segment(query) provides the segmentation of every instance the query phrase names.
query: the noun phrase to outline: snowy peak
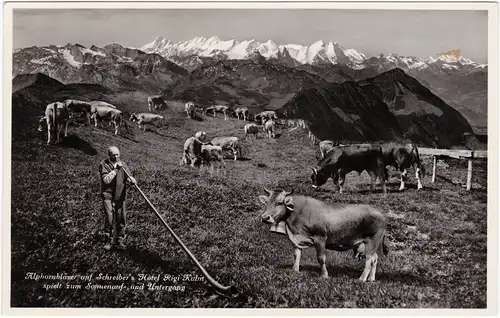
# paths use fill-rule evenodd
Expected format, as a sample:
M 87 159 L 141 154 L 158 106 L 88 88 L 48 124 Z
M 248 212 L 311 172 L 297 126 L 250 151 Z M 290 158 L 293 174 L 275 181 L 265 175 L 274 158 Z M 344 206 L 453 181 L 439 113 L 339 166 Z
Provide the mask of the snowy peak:
M 335 64 L 339 62 L 338 56 L 342 57 L 340 61 L 349 64 L 361 64 L 367 57 L 353 49 L 345 49 L 334 41 L 327 44 L 321 40 L 315 42 L 309 46 L 298 45 L 294 44 L 279 45 L 270 39 L 265 42 L 259 42 L 253 39 L 251 40 L 238 41 L 233 39 L 225 41 L 215 36 L 209 38 L 201 37 L 196 37 L 188 41 L 182 41 L 175 43 L 165 40 L 161 37 L 157 37 L 154 41 L 143 46 L 141 50 L 148 53 L 156 53 L 161 55 L 166 58 L 183 57 L 194 55 L 206 57 L 226 57 L 229 59 L 248 59 L 253 55 L 256 50 L 266 59 L 276 59 L 283 55 L 292 59 L 299 64 L 330 63 Z

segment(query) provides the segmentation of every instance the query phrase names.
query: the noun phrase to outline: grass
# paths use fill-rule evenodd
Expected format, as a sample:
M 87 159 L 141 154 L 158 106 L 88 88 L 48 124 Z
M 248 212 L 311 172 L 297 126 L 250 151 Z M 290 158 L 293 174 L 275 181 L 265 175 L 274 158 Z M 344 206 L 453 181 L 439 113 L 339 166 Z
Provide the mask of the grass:
M 348 174 L 345 194 L 336 192 L 331 181 L 316 191 L 310 185 L 309 175 L 317 160 L 317 146 L 312 146 L 304 130 L 280 127 L 277 139 L 260 138 L 243 142 L 245 160 L 228 160 L 226 177 L 179 166 L 184 140 L 199 130 L 207 131 L 209 138 L 219 135 L 244 136 L 242 121 L 201 116 L 200 120 L 187 120 L 181 102 L 169 101 L 165 115 L 170 123 L 167 128 L 142 132 L 135 126 L 124 136 L 113 136 L 111 128 L 70 127 L 70 135 L 62 145 L 45 146 L 46 135 L 37 132 L 34 120 L 22 132 L 14 131 L 12 162 L 12 265 L 11 306 L 16 307 L 222 307 L 407 308 L 486 308 L 486 237 L 487 201 L 486 162 L 476 162 L 472 191 L 466 191 L 462 185 L 465 181 L 466 161 L 447 161 L 448 167 L 439 167 L 437 183 L 430 183 L 430 175 L 424 178 L 424 190 L 417 192 L 414 177 L 406 191 L 398 193 L 398 180 L 391 179 L 387 196 L 369 191 L 369 178 L 366 172 Z M 379 207 L 387 216 L 390 241 L 390 254 L 380 258 L 376 282 L 363 284 L 357 281 L 365 263 L 352 259 L 352 253 L 327 252 L 328 279 L 321 279 L 314 249 L 304 251 L 299 274 L 292 271 L 293 249 L 285 236 L 269 232 L 269 226 L 260 223 L 262 208 L 256 196 L 264 194 L 263 187 L 281 187 L 330 202 L 367 203 Z M 45 280 L 33 281 L 25 279 L 26 272 L 50 274 L 61 273 L 86 275 L 115 274 L 129 275 L 148 274 L 164 275 L 201 274 L 150 210 L 138 192 L 130 188 L 128 202 L 128 249 L 122 252 L 104 250 L 100 234 L 103 223 L 99 195 L 98 162 L 105 158 L 106 148 L 112 144 L 117 145 L 141 188 L 177 234 L 212 276 L 225 285 L 233 284 L 241 292 L 237 299 L 227 299 L 217 295 L 206 282 L 179 282 L 185 291 L 160 291 L 146 290 L 86 290 L 44 289 Z M 131 94 L 134 100 L 142 100 L 141 94 Z M 431 171 L 431 162 L 426 158 L 427 171 Z M 131 111 L 135 105 L 129 104 L 127 110 Z

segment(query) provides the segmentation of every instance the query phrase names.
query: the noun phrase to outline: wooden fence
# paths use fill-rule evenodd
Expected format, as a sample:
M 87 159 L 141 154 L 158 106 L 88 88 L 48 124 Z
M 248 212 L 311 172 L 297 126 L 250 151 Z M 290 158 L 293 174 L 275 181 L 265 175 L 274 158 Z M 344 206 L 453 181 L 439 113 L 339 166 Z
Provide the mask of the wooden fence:
M 423 148 L 418 148 L 419 154 L 426 156 L 433 156 L 432 182 L 435 182 L 436 175 L 437 161 L 438 158 L 447 158 L 445 157 L 460 159 L 468 159 L 467 180 L 466 186 L 467 190 L 471 190 L 472 171 L 473 173 L 472 159 L 487 159 L 487 151 L 483 150 L 465 150 L 445 149 Z

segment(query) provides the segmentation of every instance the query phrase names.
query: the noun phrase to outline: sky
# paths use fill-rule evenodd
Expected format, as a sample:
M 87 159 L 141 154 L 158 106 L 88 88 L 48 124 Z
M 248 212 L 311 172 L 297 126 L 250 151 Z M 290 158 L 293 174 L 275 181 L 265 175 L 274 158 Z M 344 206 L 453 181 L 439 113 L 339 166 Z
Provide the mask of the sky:
M 55 44 L 78 43 L 85 46 L 104 46 L 111 43 L 119 43 L 126 46 L 139 48 L 160 36 L 175 42 L 189 40 L 198 36 L 208 37 L 217 36 L 222 40 L 248 40 L 253 39 L 264 42 L 270 39 L 277 44 L 294 44 L 309 45 L 319 40 L 326 42 L 334 41 L 346 48 L 353 48 L 369 57 L 384 54 L 396 53 L 405 56 L 413 56 L 427 58 L 452 49 L 461 49 L 461 55 L 480 63 L 487 63 L 487 11 L 399 10 L 380 10 L 298 9 L 146 9 L 100 10 L 76 9 L 51 10 L 15 9 L 13 24 L 14 28 L 13 41 L 14 48 Z

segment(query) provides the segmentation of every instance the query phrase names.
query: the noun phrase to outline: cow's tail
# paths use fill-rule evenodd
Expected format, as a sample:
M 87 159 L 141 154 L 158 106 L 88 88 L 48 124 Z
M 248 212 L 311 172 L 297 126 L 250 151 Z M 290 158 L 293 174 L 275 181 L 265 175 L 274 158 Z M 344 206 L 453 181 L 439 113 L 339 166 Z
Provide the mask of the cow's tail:
M 389 248 L 387 242 L 387 237 L 385 229 L 383 233 L 380 246 L 383 254 L 386 255 L 388 255 L 389 251 Z
M 53 120 L 53 126 L 54 136 L 56 139 L 57 140 L 59 132 L 58 127 L 57 118 L 58 104 L 56 103 L 54 103 Z

